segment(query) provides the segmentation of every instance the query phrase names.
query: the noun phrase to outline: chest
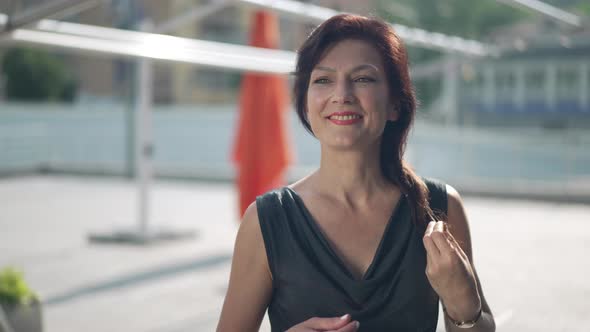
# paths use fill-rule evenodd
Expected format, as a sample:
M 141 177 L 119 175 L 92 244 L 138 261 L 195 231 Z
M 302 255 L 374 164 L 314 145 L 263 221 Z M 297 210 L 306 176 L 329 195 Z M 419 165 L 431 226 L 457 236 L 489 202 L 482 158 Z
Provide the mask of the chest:
M 334 253 L 345 266 L 352 276 L 358 280 L 362 279 L 374 260 L 384 235 L 389 225 L 398 203 L 399 197 L 394 200 L 375 204 L 368 208 L 361 211 L 352 211 L 328 202 L 315 201 L 308 205 L 308 209 L 313 218 L 314 222 Z
M 312 203 L 296 213 L 303 218 L 289 221 L 293 229 L 301 227 L 282 242 L 279 250 L 283 259 L 278 261 L 278 286 L 269 309 L 269 317 L 285 313 L 289 316 L 289 323 L 283 327 L 288 328 L 311 317 L 331 317 L 349 313 L 356 319 L 360 320 L 366 331 L 434 331 L 438 309 L 438 298 L 430 286 L 425 274 L 426 258 L 421 237 L 417 236 L 409 215 L 408 205 L 404 200 L 401 204 L 382 208 L 387 212 L 359 215 L 324 206 L 314 207 Z M 367 222 L 360 227 L 353 219 L 358 217 L 378 219 L 374 222 Z M 342 273 L 342 264 L 347 268 L 348 275 Z M 301 201 L 296 200 L 297 209 L 302 209 Z M 386 228 L 387 232 L 384 242 L 380 243 Z M 375 258 L 375 252 L 380 244 L 379 256 Z M 322 227 L 321 239 L 315 237 Z M 338 255 L 339 260 L 334 259 L 330 251 Z M 324 242 L 328 242 L 331 248 L 325 248 Z

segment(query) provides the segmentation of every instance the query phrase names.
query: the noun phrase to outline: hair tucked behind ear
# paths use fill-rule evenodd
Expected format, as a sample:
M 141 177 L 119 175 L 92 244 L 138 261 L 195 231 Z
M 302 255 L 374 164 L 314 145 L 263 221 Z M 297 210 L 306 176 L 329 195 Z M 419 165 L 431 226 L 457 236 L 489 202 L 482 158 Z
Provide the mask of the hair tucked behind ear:
M 429 221 L 435 219 L 428 201 L 429 194 L 428 188 L 422 179 L 416 175 L 409 165 L 403 160 L 403 156 L 410 129 L 415 117 L 417 103 L 413 87 L 410 80 L 407 53 L 400 39 L 390 25 L 378 19 L 348 14 L 341 14 L 333 17 L 324 22 L 313 31 L 298 51 L 295 75 L 294 88 L 295 107 L 299 118 L 306 129 L 313 134 L 306 115 L 306 97 L 312 70 L 319 62 L 329 47 L 343 40 L 350 39 L 364 40 L 370 43 L 378 50 L 381 55 L 390 91 L 391 98 L 395 101 L 399 116 L 395 122 L 388 121 L 382 136 L 380 158 L 381 170 L 387 179 L 398 186 L 402 192 L 409 198 L 413 219 L 417 226 L 424 228 Z

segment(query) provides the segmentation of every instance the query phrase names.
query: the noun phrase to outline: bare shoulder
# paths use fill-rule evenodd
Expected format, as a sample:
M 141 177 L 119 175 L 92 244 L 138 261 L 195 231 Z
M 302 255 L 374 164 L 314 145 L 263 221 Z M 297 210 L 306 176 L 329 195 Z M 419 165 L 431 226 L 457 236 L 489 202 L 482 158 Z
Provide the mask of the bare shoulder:
M 239 227 L 237 239 L 248 241 L 255 241 L 259 239 L 262 240 L 262 238 L 259 221 L 258 211 L 257 206 L 255 201 L 249 205 L 244 214 L 241 222 Z
M 235 243 L 228 288 L 218 325 L 217 331 L 257 331 L 260 325 L 272 293 L 272 282 L 261 231 L 256 203 L 252 203 L 246 210 L 239 228 Z
M 252 202 L 248 207 L 245 212 L 239 227 L 234 248 L 234 264 L 254 264 L 264 270 L 266 274 L 270 275 L 270 271 L 267 258 L 258 212 L 258 208 L 256 202 Z
M 453 210 L 453 212 L 458 212 L 459 210 L 463 210 L 463 204 L 462 199 L 459 193 L 455 188 L 448 184 L 445 184 L 446 188 L 448 201 L 448 211 Z
M 459 193 L 455 188 L 448 184 L 446 184 L 447 198 L 447 207 L 449 219 L 449 223 L 456 224 L 467 223 L 467 219 L 465 213 L 465 211 L 462 198 Z M 460 226 L 459 224 L 455 226 Z
M 265 259 L 266 257 L 258 213 L 256 202 L 254 202 L 249 205 L 244 214 L 240 223 L 236 237 L 234 247 L 234 264 L 237 263 L 236 260 L 243 260 L 245 259 L 250 260 L 254 259 L 261 260 L 263 255 Z
M 447 197 L 447 221 L 449 225 L 449 229 L 452 234 L 465 252 L 471 260 L 471 237 L 468 219 L 465 210 L 462 199 L 459 193 L 455 188 L 448 184 L 446 185 Z

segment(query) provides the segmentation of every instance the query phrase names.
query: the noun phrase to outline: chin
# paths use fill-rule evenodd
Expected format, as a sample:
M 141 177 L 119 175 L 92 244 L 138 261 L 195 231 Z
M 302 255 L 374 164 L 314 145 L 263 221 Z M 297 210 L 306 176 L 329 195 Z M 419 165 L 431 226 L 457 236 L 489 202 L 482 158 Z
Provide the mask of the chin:
M 353 150 L 361 148 L 363 145 L 357 137 L 353 138 L 354 137 L 332 137 L 323 144 L 331 149 L 340 150 Z

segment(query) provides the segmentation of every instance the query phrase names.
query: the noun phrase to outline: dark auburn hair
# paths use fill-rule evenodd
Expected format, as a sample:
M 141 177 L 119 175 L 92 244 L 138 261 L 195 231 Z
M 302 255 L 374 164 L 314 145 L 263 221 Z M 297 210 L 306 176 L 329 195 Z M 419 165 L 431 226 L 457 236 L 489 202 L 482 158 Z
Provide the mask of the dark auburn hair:
M 433 215 L 428 203 L 428 188 L 424 182 L 403 159 L 409 132 L 415 116 L 417 103 L 413 87 L 410 80 L 409 74 L 407 53 L 401 40 L 390 25 L 377 18 L 371 18 L 349 14 L 341 14 L 330 18 L 317 27 L 308 37 L 298 51 L 296 70 L 294 74 L 294 91 L 295 107 L 299 118 L 305 128 L 313 134 L 306 112 L 307 94 L 312 70 L 321 60 L 329 48 L 341 41 L 352 39 L 367 41 L 374 46 L 381 56 L 391 96 L 399 115 L 397 121 L 387 121 L 382 137 L 380 155 L 380 163 L 382 172 L 387 179 L 398 186 L 403 194 L 409 198 L 412 217 L 417 226 L 424 227 Z

